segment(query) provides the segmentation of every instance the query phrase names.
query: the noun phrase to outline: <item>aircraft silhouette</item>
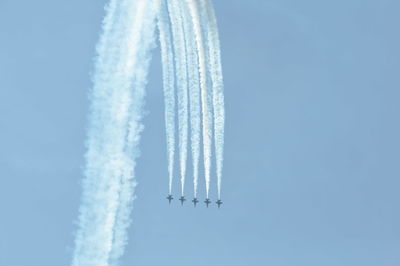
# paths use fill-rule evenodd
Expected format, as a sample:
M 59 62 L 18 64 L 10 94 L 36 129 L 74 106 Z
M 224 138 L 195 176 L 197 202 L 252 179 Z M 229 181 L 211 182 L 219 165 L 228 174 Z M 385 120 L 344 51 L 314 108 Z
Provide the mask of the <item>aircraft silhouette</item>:
M 192 201 L 194 205 L 195 208 L 198 202 L 199 202 L 197 198 L 194 198 Z
M 183 196 L 181 196 L 179 200 L 180 202 L 181 200 L 181 205 L 183 206 L 184 201 L 186 201 L 185 197 Z
M 206 205 L 208 209 L 209 204 L 211 203 L 210 199 L 207 198 L 204 202 Z
M 167 199 L 168 199 L 170 205 L 171 202 L 174 198 L 173 199 L 172 195 L 168 195 Z

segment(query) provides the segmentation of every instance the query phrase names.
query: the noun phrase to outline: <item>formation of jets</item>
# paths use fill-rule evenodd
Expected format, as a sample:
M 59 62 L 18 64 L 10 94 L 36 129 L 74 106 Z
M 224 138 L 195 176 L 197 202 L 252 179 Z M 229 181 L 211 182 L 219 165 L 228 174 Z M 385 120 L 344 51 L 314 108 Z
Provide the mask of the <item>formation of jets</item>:
M 207 208 L 208 208 L 211 203 L 212 203 L 210 199 L 209 198 L 205 198 L 207 199 L 203 202 L 205 203 Z M 180 201 L 182 206 L 186 200 L 187 199 L 183 196 L 181 196 L 178 200 Z M 215 202 L 217 205 L 219 209 L 220 207 L 223 203 L 221 200 L 222 199 L 219 199 Z M 174 199 L 172 195 L 168 195 L 166 198 L 170 204 L 173 199 Z M 195 197 L 192 201 L 194 205 L 195 208 L 198 203 L 199 203 L 199 200 L 196 198 Z

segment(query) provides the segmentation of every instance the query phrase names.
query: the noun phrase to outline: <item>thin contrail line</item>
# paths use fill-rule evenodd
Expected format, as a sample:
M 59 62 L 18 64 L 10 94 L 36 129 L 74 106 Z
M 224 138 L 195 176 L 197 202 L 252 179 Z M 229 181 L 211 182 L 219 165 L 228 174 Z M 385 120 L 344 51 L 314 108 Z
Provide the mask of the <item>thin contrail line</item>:
M 186 172 L 187 155 L 188 133 L 188 102 L 187 67 L 186 56 L 185 37 L 183 27 L 183 22 L 181 12 L 182 7 L 181 6 L 180 0 L 168 0 L 168 7 L 172 29 L 175 59 L 176 74 L 178 97 L 178 124 L 180 171 L 181 179 L 181 194 L 184 195 L 185 180 Z
M 201 131 L 201 109 L 200 94 L 199 73 L 198 54 L 197 56 L 195 34 L 193 30 L 193 26 L 189 11 L 188 6 L 184 4 L 184 10 L 183 14 L 185 35 L 186 43 L 187 57 L 188 77 L 189 95 L 191 140 L 193 173 L 194 197 L 197 198 L 199 168 L 200 153 Z
M 165 0 L 157 0 L 156 5 L 158 8 L 157 15 L 158 13 L 158 26 L 161 51 L 163 74 L 164 99 L 165 105 L 165 121 L 167 145 L 167 156 L 169 180 L 169 195 L 172 195 L 172 184 L 174 172 L 175 141 L 175 83 L 174 60 L 171 31 L 168 12 Z
M 197 4 L 194 0 L 185 0 L 188 5 L 192 19 L 193 26 L 195 33 L 196 43 L 196 47 L 198 55 L 199 64 L 200 84 L 201 92 L 202 114 L 203 136 L 203 151 L 205 172 L 206 188 L 206 195 L 209 199 L 210 176 L 211 166 L 211 159 L 212 127 L 210 119 L 210 109 L 208 98 L 209 98 L 207 86 L 207 80 L 206 55 L 204 45 L 204 40 L 202 30 L 200 17 Z
M 206 32 L 208 43 L 209 66 L 212 85 L 214 120 L 215 157 L 216 156 L 217 183 L 218 189 L 218 198 L 221 199 L 221 185 L 223 162 L 224 132 L 225 117 L 223 83 L 223 77 L 221 61 L 219 36 L 215 12 L 211 0 L 201 0 L 204 7 L 205 16 L 207 17 Z

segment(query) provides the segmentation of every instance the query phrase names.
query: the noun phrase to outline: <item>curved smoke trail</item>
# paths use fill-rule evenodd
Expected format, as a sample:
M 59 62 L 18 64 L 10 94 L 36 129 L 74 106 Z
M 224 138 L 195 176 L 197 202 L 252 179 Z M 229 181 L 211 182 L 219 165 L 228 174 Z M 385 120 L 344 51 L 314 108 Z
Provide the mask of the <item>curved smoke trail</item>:
M 211 0 L 202 0 L 207 19 L 206 33 L 208 41 L 209 66 L 212 84 L 214 119 L 214 131 L 215 145 L 216 165 L 217 175 L 218 197 L 220 200 L 221 196 L 221 185 L 223 162 L 224 132 L 225 117 L 224 102 L 223 79 L 220 50 L 220 44 L 217 23 L 215 12 Z
M 152 0 L 111 0 L 106 9 L 106 16 L 103 22 L 103 31 L 97 49 L 97 55 L 93 80 L 93 88 L 90 95 L 91 101 L 87 142 L 86 165 L 84 174 L 82 202 L 81 204 L 72 263 L 73 266 L 103 266 L 114 265 L 123 252 L 126 241 L 126 229 L 130 222 L 130 206 L 133 198 L 135 158 L 138 154 L 138 143 L 142 126 L 141 122 L 145 80 L 148 64 L 150 57 L 149 51 L 153 44 L 153 39 L 154 26 Z
M 201 93 L 202 113 L 203 135 L 203 147 L 205 172 L 206 188 L 206 195 L 209 199 L 210 176 L 211 172 L 211 159 L 212 127 L 210 119 L 210 113 L 209 98 L 207 86 L 207 81 L 206 54 L 204 46 L 203 36 L 200 17 L 197 4 L 194 0 L 186 0 L 190 13 L 195 34 L 196 43 L 196 47 L 198 55 L 199 67 L 200 85 Z
M 186 43 L 187 57 L 188 77 L 189 95 L 191 140 L 193 171 L 194 197 L 197 198 L 199 167 L 200 150 L 201 128 L 201 110 L 200 95 L 199 72 L 199 68 L 196 47 L 196 41 L 194 33 L 192 29 L 193 28 L 191 19 L 187 5 L 184 5 L 183 20 L 184 18 L 184 27 Z
M 179 123 L 178 127 L 179 135 L 179 144 L 181 184 L 181 192 L 184 196 L 184 190 L 186 171 L 187 155 L 188 133 L 188 103 L 187 80 L 187 65 L 186 58 L 185 39 L 183 27 L 182 10 L 181 0 L 168 0 L 168 5 L 174 41 L 174 47 L 175 61 L 177 85 L 178 89 L 178 119 Z
M 163 74 L 164 99 L 165 103 L 165 121 L 167 141 L 167 154 L 169 178 L 169 195 L 172 195 L 172 185 L 174 170 L 175 142 L 175 107 L 174 66 L 174 62 L 171 32 L 169 21 L 168 9 L 164 0 L 156 0 L 158 19 L 159 38 L 160 40 Z

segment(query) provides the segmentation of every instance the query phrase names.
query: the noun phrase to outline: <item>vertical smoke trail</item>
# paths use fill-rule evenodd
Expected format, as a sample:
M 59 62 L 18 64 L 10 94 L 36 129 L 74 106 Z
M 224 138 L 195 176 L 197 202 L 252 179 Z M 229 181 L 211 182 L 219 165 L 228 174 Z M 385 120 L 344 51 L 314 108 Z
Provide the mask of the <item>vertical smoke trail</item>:
M 210 116 L 210 111 L 211 109 L 209 105 L 208 98 L 209 98 L 207 88 L 206 57 L 203 39 L 203 35 L 201 26 L 201 22 L 197 5 L 194 0 L 185 0 L 189 8 L 192 19 L 193 26 L 195 34 L 196 42 L 196 46 L 198 55 L 199 65 L 200 82 L 201 94 L 202 112 L 203 134 L 203 141 L 204 163 L 205 169 L 206 191 L 206 195 L 209 199 L 210 176 L 211 164 L 211 152 L 212 134 Z
M 155 15 L 157 11 L 156 3 L 151 0 L 140 0 L 137 5 L 137 12 L 135 16 L 134 28 L 132 30 L 131 44 L 136 43 L 137 51 L 131 50 L 131 54 L 126 54 L 127 57 L 136 58 L 136 62 L 132 64 L 134 67 L 133 85 L 131 88 L 131 93 L 132 101 L 129 112 L 129 119 L 128 130 L 126 134 L 126 142 L 125 151 L 129 158 L 128 164 L 130 168 L 125 168 L 125 173 L 123 173 L 121 180 L 121 188 L 119 196 L 120 201 L 115 223 L 113 244 L 110 256 L 110 265 L 117 265 L 119 259 L 123 254 L 127 241 L 127 230 L 131 222 L 130 217 L 136 184 L 133 180 L 136 161 L 140 154 L 139 148 L 140 134 L 144 128 L 141 120 L 145 102 L 144 98 L 145 94 L 145 88 L 147 84 L 147 77 L 151 56 L 151 50 L 155 45 Z
M 224 131 L 225 116 L 224 103 L 223 79 L 220 50 L 220 44 L 217 23 L 214 9 L 211 0 L 202 0 L 208 23 L 207 22 L 206 31 L 208 41 L 209 65 L 212 83 L 213 102 L 214 118 L 214 132 L 215 144 L 216 162 L 217 176 L 218 196 L 219 200 L 221 196 L 221 184 L 223 161 Z
M 174 170 L 175 139 L 175 107 L 174 72 L 174 68 L 172 40 L 168 12 L 165 0 L 156 0 L 158 19 L 158 26 L 161 50 L 163 73 L 164 100 L 165 102 L 165 119 L 167 142 L 168 169 L 169 175 L 169 195 L 172 195 L 172 185 Z
M 200 146 L 201 132 L 201 110 L 200 95 L 199 72 L 199 68 L 196 47 L 196 41 L 190 16 L 188 6 L 184 4 L 183 20 L 184 18 L 184 27 L 186 43 L 187 56 L 188 76 L 189 95 L 191 138 L 191 142 L 193 166 L 194 197 L 197 198 L 198 179 L 199 171 Z
M 153 16 L 148 8 L 153 0 L 111 0 L 106 9 L 106 16 L 103 23 L 103 33 L 98 44 L 91 98 L 85 172 L 82 200 L 78 222 L 79 226 L 76 235 L 72 266 L 108 266 L 110 262 L 114 264 L 123 251 L 126 241 L 126 229 L 129 224 L 130 205 L 133 197 L 134 160 L 137 155 L 132 158 L 132 153 L 138 153 L 137 145 L 142 127 L 140 123 L 144 93 L 143 89 L 147 68 L 146 63 L 138 67 L 137 62 L 145 62 L 149 61 L 149 51 L 152 41 L 149 37 L 154 28 L 154 22 L 148 18 Z M 132 84 L 139 87 L 132 88 Z
M 184 194 L 184 190 L 186 170 L 187 154 L 188 132 L 188 103 L 187 80 L 187 68 L 185 44 L 185 38 L 183 29 L 182 10 L 181 0 L 168 0 L 169 13 L 171 21 L 172 29 L 175 58 L 176 74 L 178 93 L 178 119 L 179 123 L 178 127 L 179 133 L 179 149 L 181 181 L 181 190 L 183 196 Z

